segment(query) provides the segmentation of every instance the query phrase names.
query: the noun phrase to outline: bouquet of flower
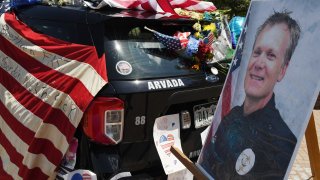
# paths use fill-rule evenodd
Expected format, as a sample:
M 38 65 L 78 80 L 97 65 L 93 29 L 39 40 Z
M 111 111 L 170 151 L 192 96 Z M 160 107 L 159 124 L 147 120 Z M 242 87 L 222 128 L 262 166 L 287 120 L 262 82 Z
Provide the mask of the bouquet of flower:
M 228 28 L 228 24 L 225 17 L 222 12 L 218 11 L 201 13 L 197 12 L 184 10 L 180 9 L 175 9 L 176 13 L 182 16 L 187 16 L 198 21 L 198 22 L 193 25 L 193 28 L 196 32 L 189 36 L 188 40 L 188 44 L 185 51 L 188 56 L 192 58 L 193 64 L 192 68 L 199 70 L 204 67 L 211 66 L 215 66 L 224 72 L 228 72 L 228 68 L 218 63 L 222 60 L 231 61 L 233 54 L 230 32 Z
M 181 16 L 186 17 L 186 16 L 197 21 L 192 27 L 195 31 L 193 33 L 189 32 L 177 32 L 172 36 L 166 35 L 146 27 L 144 28 L 153 32 L 157 39 L 168 49 L 176 51 L 177 53 L 185 58 L 190 59 L 191 68 L 198 70 L 211 66 L 217 66 L 217 68 L 223 72 L 227 72 L 229 68 L 221 65 L 222 64 L 215 65 L 219 62 L 225 60 L 231 60 L 233 53 L 230 33 L 228 30 L 228 25 L 223 18 L 223 14 L 219 12 L 207 12 L 201 13 L 193 11 L 183 10 L 176 7 L 175 12 Z

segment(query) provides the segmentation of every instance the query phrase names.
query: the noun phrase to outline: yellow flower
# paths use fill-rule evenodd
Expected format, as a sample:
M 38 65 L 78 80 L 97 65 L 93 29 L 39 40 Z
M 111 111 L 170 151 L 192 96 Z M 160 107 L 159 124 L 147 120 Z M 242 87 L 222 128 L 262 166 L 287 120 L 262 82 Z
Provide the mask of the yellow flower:
M 195 32 L 194 35 L 198 40 L 200 37 L 200 32 Z
M 193 28 L 194 29 L 199 32 L 201 31 L 201 24 L 200 23 L 196 23 L 192 26 Z
M 203 27 L 203 31 L 207 31 L 210 30 L 211 32 L 215 32 L 216 31 L 216 27 L 214 23 L 210 23 L 209 25 L 204 25 Z

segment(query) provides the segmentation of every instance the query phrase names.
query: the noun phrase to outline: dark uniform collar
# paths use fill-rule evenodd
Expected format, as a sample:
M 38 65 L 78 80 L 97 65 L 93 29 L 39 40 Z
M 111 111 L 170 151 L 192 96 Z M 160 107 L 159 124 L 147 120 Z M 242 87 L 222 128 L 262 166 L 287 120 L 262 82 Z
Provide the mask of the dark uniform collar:
M 253 112 L 246 116 L 255 116 L 253 115 L 259 114 L 261 115 L 265 110 L 266 109 L 274 109 L 275 107 L 275 94 L 273 93 L 271 98 L 268 102 L 264 107 Z M 241 107 L 242 114 L 244 114 L 244 102 Z

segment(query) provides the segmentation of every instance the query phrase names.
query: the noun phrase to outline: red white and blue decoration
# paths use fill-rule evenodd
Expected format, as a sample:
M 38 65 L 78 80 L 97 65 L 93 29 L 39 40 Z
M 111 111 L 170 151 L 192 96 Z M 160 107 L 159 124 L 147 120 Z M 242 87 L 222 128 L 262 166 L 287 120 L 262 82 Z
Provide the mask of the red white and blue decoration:
M 103 86 L 108 82 L 104 55 L 99 57 L 94 46 L 89 46 L 77 44 L 73 44 L 35 32 L 18 19 L 13 12 L 5 12 L 0 17 L 0 53 L 1 57 L 0 62 L 0 173 L 0 179 L 51 179 L 55 179 L 56 171 L 68 149 L 73 151 L 67 155 L 71 161 L 75 154 L 75 148 L 69 146 L 86 108 Z
M 80 170 L 73 171 L 67 174 L 62 177 L 65 180 L 97 180 L 97 178 L 96 174 L 92 172 L 89 170 L 84 170 L 80 169 Z

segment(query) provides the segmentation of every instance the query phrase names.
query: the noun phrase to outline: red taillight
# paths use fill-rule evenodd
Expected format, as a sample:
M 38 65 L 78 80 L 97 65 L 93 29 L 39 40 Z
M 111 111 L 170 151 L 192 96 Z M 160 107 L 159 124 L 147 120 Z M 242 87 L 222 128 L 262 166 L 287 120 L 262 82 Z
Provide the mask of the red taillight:
M 83 129 L 86 135 L 93 141 L 101 143 L 110 145 L 111 144 L 118 144 L 122 140 L 124 115 L 124 102 L 117 98 L 98 97 L 90 104 L 83 117 Z

